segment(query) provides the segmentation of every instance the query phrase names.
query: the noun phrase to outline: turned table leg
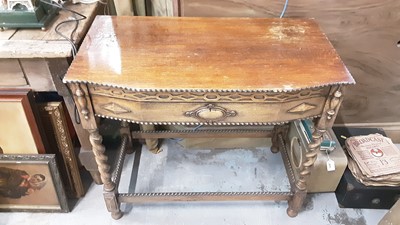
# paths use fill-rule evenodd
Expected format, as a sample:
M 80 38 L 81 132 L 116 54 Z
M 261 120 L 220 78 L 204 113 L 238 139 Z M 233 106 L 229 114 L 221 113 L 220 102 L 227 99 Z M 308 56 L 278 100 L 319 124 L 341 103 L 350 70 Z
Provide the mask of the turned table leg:
M 274 126 L 271 140 L 272 143 L 271 150 L 272 153 L 278 153 L 279 151 L 279 145 L 278 141 L 279 143 L 278 137 L 279 137 L 276 126 Z
M 150 151 L 155 154 L 157 154 L 161 152 L 162 151 L 159 147 L 158 139 L 145 139 L 146 145 L 149 151 Z M 147 125 L 141 124 L 140 127 L 142 131 L 155 131 L 155 129 L 154 125 Z
M 288 215 L 292 217 L 296 216 L 300 210 L 304 202 L 306 196 L 307 190 L 307 178 L 310 176 L 311 170 L 317 158 L 317 155 L 321 145 L 323 139 L 323 135 L 326 131 L 326 129 L 332 127 L 334 121 L 337 115 L 337 112 L 343 99 L 342 87 L 340 86 L 331 88 L 329 97 L 325 103 L 324 110 L 321 117 L 317 120 L 314 127 L 314 131 L 312 135 L 312 139 L 308 146 L 310 150 L 305 154 L 306 158 L 302 165 L 301 169 L 299 173 L 299 178 L 295 183 L 294 190 L 292 190 L 294 194 L 293 198 L 289 201 L 289 205 L 287 211 Z
M 74 83 L 70 83 L 69 87 L 72 93 L 73 93 L 74 101 L 78 111 L 82 126 L 89 134 L 89 141 L 94 155 L 95 161 L 97 165 L 103 187 L 103 193 L 107 209 L 112 215 L 113 219 L 118 219 L 122 216 L 122 212 L 120 210 L 120 204 L 117 199 L 118 191 L 115 184 L 111 178 L 110 167 L 107 161 L 108 159 L 105 153 L 105 148 L 101 141 L 103 141 L 102 137 L 99 133 L 97 124 L 91 101 L 87 87 L 85 84 Z
M 288 205 L 287 214 L 291 217 L 295 217 L 298 213 L 303 205 L 303 203 L 307 193 L 307 178 L 310 176 L 311 170 L 316 160 L 317 156 L 317 152 L 319 151 L 322 140 L 322 136 L 326 129 L 321 127 L 316 126 L 314 131 L 312 135 L 312 141 L 309 145 L 309 151 L 305 154 L 306 158 L 302 165 L 301 169 L 299 173 L 299 178 L 296 182 L 293 188 L 294 195 L 292 199 L 289 201 Z
M 74 127 L 81 146 L 79 153 L 79 159 L 81 163 L 85 168 L 88 172 L 89 171 L 93 179 L 96 184 L 102 184 L 99 171 L 98 171 L 96 163 L 94 159 L 94 155 L 91 149 L 91 145 L 89 141 L 89 135 L 86 130 L 82 127 L 82 124 L 78 124 L 75 113 L 75 104 L 72 97 L 71 97 L 69 93 L 68 92 L 68 96 L 63 96 L 64 98 L 65 104 L 70 115 L 72 120 L 72 123 Z
M 128 141 L 126 149 L 126 153 L 128 154 L 132 154 L 134 151 L 132 139 L 130 131 L 130 127 L 128 122 L 124 121 L 121 122 L 120 134 L 122 138 L 124 134 L 125 135 L 128 137 Z
M 275 125 L 273 129 L 272 134 L 271 143 L 272 141 L 271 152 L 274 153 L 278 153 L 279 151 L 279 147 L 280 143 L 279 141 L 279 137 L 281 134 L 284 138 L 287 134 L 288 128 L 286 125 Z
M 120 203 L 118 202 L 117 195 L 116 185 L 111 179 L 110 166 L 107 162 L 108 158 L 105 154 L 105 148 L 102 144 L 102 137 L 99 133 L 97 129 L 92 129 L 94 130 L 89 130 L 90 134 L 90 143 L 91 143 L 100 174 L 101 179 L 103 183 L 103 189 L 104 193 L 103 193 L 107 208 L 110 213 L 111 211 L 112 218 L 118 219 L 122 217 L 122 213 L 120 209 Z

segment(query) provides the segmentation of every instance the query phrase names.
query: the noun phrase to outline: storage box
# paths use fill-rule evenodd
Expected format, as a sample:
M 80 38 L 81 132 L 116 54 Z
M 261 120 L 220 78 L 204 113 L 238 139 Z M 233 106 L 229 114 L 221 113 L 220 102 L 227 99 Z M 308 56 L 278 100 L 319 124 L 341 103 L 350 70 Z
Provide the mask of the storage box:
M 354 177 L 349 169 L 346 169 L 342 178 L 335 192 L 338 203 L 340 207 L 345 208 L 357 208 L 380 209 L 389 209 L 395 204 L 397 200 L 400 196 L 400 187 L 384 187 L 366 186 L 358 182 Z
M 356 180 L 349 169 L 346 169 L 342 178 L 335 192 L 336 196 L 338 202 L 340 207 L 345 208 L 358 208 L 381 209 L 390 209 L 396 202 L 400 196 L 400 187 L 384 187 L 366 186 Z M 382 129 L 374 128 L 354 128 L 338 127 L 334 127 L 333 129 L 337 137 L 343 136 L 348 137 L 362 135 L 366 135 L 375 133 L 379 133 L 386 136 L 384 131 Z M 343 147 L 345 139 L 339 138 L 340 143 Z
M 307 189 L 309 193 L 322 192 L 334 192 L 347 166 L 347 159 L 346 155 L 340 146 L 342 145 L 337 144 L 336 148 L 328 154 L 326 151 L 319 151 L 317 158 L 311 171 L 311 173 L 307 180 Z M 291 162 L 296 178 L 299 176 L 300 162 L 305 162 L 305 154 L 309 149 L 305 134 L 300 127 L 300 120 L 290 123 L 289 132 L 288 151 Z M 329 159 L 333 160 L 335 164 L 335 171 L 327 171 L 327 162 Z M 331 129 L 327 129 L 326 136 L 337 143 L 339 143 Z

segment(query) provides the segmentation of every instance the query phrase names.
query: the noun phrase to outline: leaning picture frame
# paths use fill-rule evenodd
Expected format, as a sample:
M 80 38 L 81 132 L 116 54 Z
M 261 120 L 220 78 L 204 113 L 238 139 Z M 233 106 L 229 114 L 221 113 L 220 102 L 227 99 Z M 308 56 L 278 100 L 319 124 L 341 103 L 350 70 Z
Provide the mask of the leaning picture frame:
M 34 102 L 33 92 L 29 89 L 6 89 L 0 88 L 0 127 L 2 128 L 0 132 L 0 154 L 45 154 L 48 147 L 47 140 L 40 120 L 39 113 Z
M 81 198 L 85 193 L 84 186 L 81 177 L 78 159 L 77 160 L 74 143 L 68 127 L 67 116 L 64 111 L 64 107 L 62 102 L 47 102 L 45 103 L 39 104 L 40 117 L 47 137 L 50 148 L 49 153 L 56 154 L 57 162 L 59 166 L 59 170 L 63 181 L 66 193 L 69 198 Z
M 0 157 L 0 211 L 41 212 L 69 212 L 68 202 L 66 196 L 57 166 L 54 154 L 17 155 L 13 154 L 2 154 Z

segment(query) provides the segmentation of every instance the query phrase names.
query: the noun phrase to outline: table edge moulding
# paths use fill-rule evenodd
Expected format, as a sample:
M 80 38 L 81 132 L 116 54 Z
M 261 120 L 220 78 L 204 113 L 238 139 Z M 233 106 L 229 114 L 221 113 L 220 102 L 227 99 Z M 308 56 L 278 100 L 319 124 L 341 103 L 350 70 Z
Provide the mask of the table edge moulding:
M 115 220 L 121 217 L 120 203 L 164 201 L 255 200 L 288 200 L 288 216 L 296 216 L 301 208 L 307 192 L 307 178 L 314 163 L 325 131 L 332 126 L 343 98 L 344 86 L 356 83 L 353 79 L 327 38 L 319 29 L 315 21 L 310 19 L 206 18 L 126 17 L 98 16 L 93 23 L 64 79 L 73 94 L 83 127 L 90 133 L 90 140 L 104 186 L 104 196 L 107 208 Z M 270 137 L 272 141 L 271 151 L 276 152 L 281 151 L 291 188 L 290 192 L 181 192 L 159 193 L 119 193 L 118 188 L 125 153 L 132 149 L 132 139 L 144 138 L 149 150 L 156 154 L 160 151 L 158 139 L 173 137 Z M 295 178 L 287 151 L 287 125 L 290 121 L 307 118 L 313 119 L 315 126 L 308 152 L 301 166 L 299 178 Z M 121 128 L 122 143 L 114 171 L 110 171 L 96 117 L 100 117 L 122 121 Z M 158 125 L 217 126 L 221 129 L 211 129 L 173 131 L 156 129 Z M 140 124 L 141 131 L 130 131 L 130 123 Z M 230 125 L 237 125 L 244 128 L 231 129 Z M 273 129 L 268 129 L 261 125 L 270 125 Z

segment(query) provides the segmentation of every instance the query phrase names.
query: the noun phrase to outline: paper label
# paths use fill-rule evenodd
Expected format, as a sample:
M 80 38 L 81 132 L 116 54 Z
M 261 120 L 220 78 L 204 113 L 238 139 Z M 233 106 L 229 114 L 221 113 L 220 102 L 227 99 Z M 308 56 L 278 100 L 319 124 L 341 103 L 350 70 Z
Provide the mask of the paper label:
M 327 162 L 327 171 L 331 172 L 329 171 L 335 171 L 335 162 L 331 159 L 330 158 Z

